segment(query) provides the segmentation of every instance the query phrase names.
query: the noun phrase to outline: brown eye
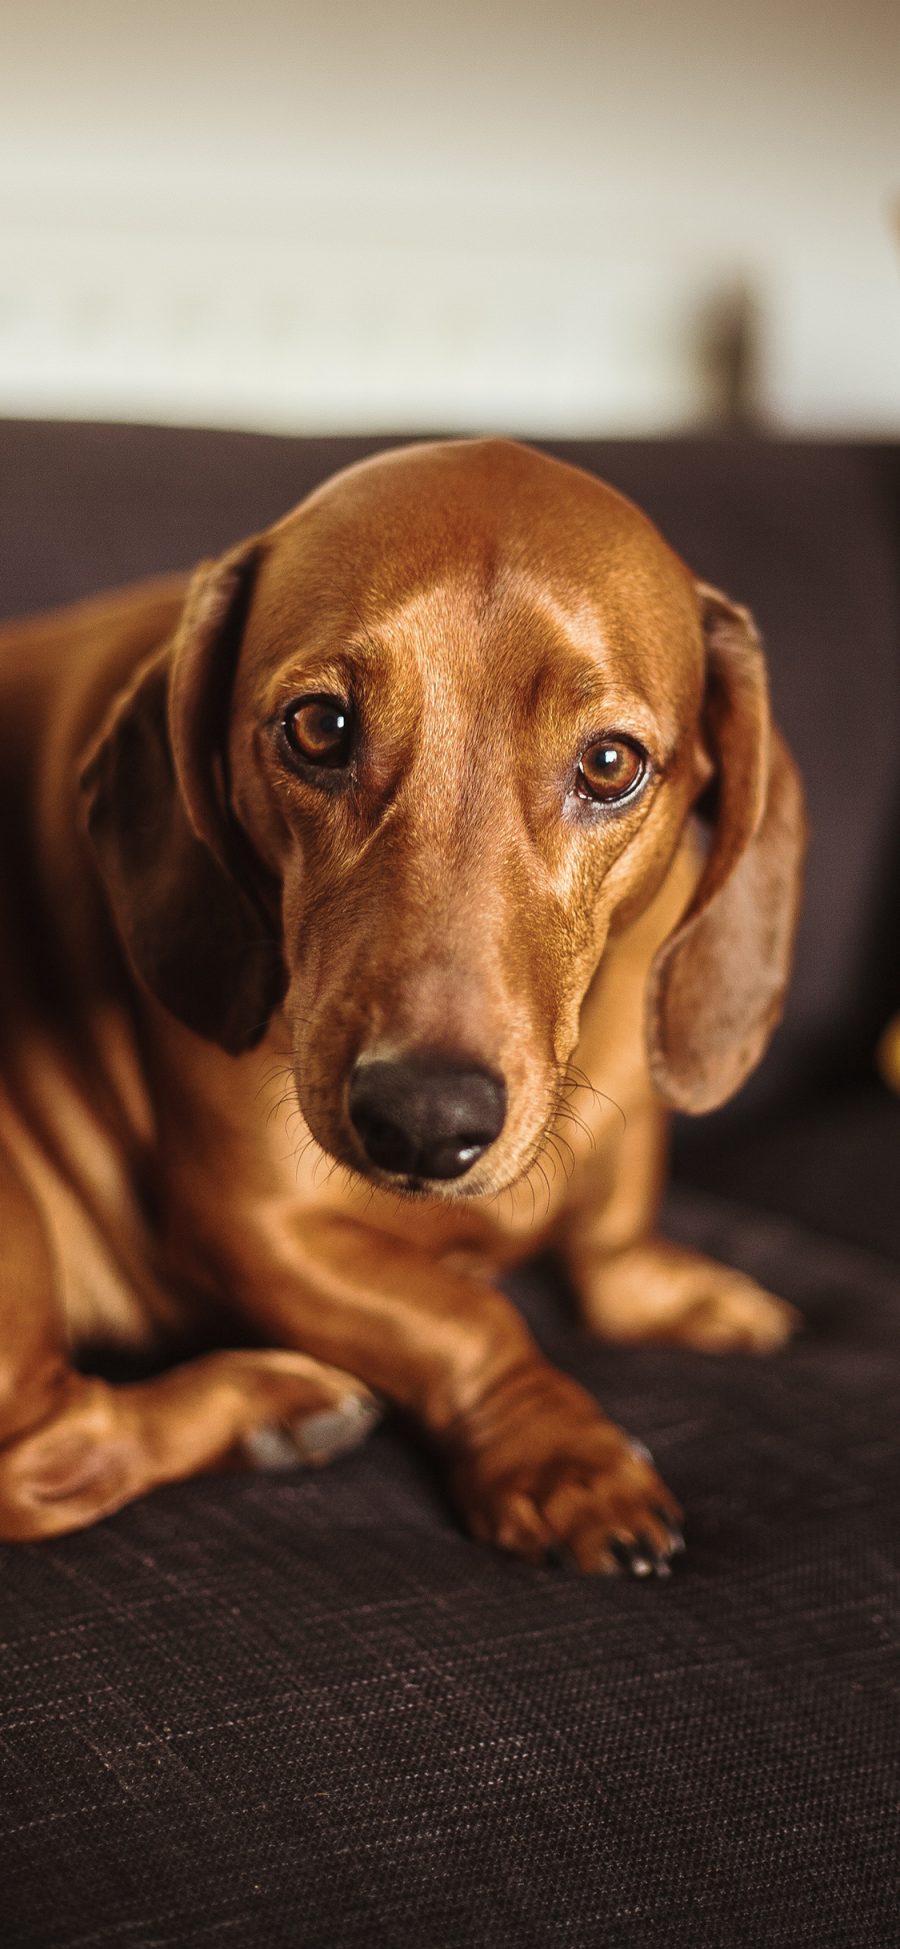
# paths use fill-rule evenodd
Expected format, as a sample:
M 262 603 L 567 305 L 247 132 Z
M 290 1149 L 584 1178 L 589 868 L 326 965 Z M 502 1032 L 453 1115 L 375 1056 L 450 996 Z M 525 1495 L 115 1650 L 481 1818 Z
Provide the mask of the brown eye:
M 645 754 L 641 748 L 622 738 L 610 737 L 599 741 L 586 749 L 579 762 L 576 789 L 581 797 L 604 803 L 616 803 L 633 793 L 646 774 L 647 763 Z
M 284 733 L 291 751 L 306 764 L 340 769 L 348 763 L 352 739 L 353 721 L 350 706 L 342 700 L 329 696 L 314 696 L 301 699 L 290 705 L 283 719 Z

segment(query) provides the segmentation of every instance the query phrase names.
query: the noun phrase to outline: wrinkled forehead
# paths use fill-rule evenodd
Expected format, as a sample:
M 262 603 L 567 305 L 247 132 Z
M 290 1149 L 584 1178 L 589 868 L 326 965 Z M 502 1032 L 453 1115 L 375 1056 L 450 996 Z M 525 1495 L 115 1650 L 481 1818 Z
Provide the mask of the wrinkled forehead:
M 508 443 L 490 441 L 406 449 L 346 471 L 270 531 L 247 622 L 242 675 L 258 692 L 288 690 L 327 669 L 351 672 L 355 660 L 377 666 L 382 681 L 416 672 L 443 685 L 464 685 L 470 698 L 482 689 L 554 687 L 589 700 L 592 691 L 612 687 L 672 719 L 696 708 L 702 679 L 702 643 L 692 578 L 646 517 L 615 491 L 575 469 Z

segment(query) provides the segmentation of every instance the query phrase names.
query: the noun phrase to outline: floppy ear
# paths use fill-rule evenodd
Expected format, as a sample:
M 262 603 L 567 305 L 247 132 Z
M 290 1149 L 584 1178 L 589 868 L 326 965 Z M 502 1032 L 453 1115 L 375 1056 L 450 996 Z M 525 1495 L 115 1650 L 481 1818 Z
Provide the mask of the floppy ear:
M 715 767 L 712 840 L 698 887 L 683 919 L 657 953 L 650 975 L 647 1026 L 651 1075 L 660 1094 L 676 1108 L 697 1114 L 718 1107 L 740 1087 L 763 1053 L 781 1013 L 789 972 L 800 895 L 806 833 L 802 787 L 790 754 L 770 718 L 766 672 L 760 642 L 749 613 L 702 583 L 698 588 L 707 652 L 706 732 Z
M 130 688 L 116 701 L 81 771 L 88 831 L 121 938 L 134 970 L 152 994 L 193 1031 L 236 1054 L 258 1042 L 285 986 L 275 927 L 248 869 L 250 847 L 228 812 L 225 755 L 232 684 L 259 544 L 247 543 L 220 561 L 202 565 L 191 582 L 175 637 L 139 669 Z

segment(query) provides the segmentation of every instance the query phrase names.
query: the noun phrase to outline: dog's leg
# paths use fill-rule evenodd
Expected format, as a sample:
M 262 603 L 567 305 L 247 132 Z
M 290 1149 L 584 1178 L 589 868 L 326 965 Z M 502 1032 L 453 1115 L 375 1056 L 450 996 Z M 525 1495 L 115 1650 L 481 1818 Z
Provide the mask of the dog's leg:
M 70 1363 L 55 1293 L 54 1268 L 38 1208 L 9 1154 L 0 1146 L 0 1539 L 36 1539 L 83 1527 L 161 1483 L 209 1469 L 243 1447 L 249 1460 L 275 1461 L 272 1426 L 293 1432 L 297 1448 L 310 1460 L 324 1459 L 365 1432 L 378 1410 L 365 1388 L 347 1375 L 299 1353 L 282 1351 L 217 1352 L 185 1364 L 143 1384 L 115 1387 L 75 1372 Z
M 227 1242 L 218 1227 L 218 1275 L 229 1297 L 266 1337 L 344 1364 L 415 1417 L 445 1456 L 455 1499 L 475 1535 L 534 1561 L 560 1550 L 589 1571 L 664 1572 L 679 1543 L 678 1508 L 643 1451 L 601 1413 L 591 1396 L 543 1359 L 516 1309 L 490 1285 L 453 1271 L 408 1244 L 356 1221 L 282 1206 L 230 1215 Z
M 712 1352 L 739 1350 L 769 1352 L 782 1345 L 801 1322 L 797 1311 L 744 1274 L 654 1234 L 666 1163 L 667 1115 L 660 1105 L 648 1098 L 629 1107 L 625 1126 L 585 1176 L 582 1197 L 573 1207 L 560 1240 L 561 1251 L 586 1324 L 601 1336 L 617 1342 L 669 1342 Z

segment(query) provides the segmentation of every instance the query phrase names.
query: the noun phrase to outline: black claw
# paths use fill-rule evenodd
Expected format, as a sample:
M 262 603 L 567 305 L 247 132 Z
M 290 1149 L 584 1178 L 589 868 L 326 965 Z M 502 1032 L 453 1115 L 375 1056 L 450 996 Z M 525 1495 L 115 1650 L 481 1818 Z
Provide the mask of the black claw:
M 638 1533 L 634 1539 L 614 1538 L 610 1545 L 611 1553 L 618 1564 L 630 1575 L 637 1578 L 655 1577 L 667 1578 L 671 1573 L 671 1558 L 684 1547 L 680 1532 L 669 1528 L 670 1540 L 668 1546 L 662 1548 L 654 1543 L 643 1533 Z
M 667 1541 L 660 1546 L 641 1530 L 631 1537 L 617 1535 L 610 1538 L 606 1547 L 618 1571 L 641 1580 L 652 1578 L 665 1579 L 671 1575 L 673 1566 L 672 1560 L 684 1550 L 684 1540 L 680 1529 L 659 1506 L 652 1510 L 666 1533 Z M 565 1572 L 579 1569 L 578 1558 L 564 1539 L 558 1539 L 544 1546 L 542 1561 L 546 1567 Z
M 645 1532 L 638 1532 L 636 1539 L 639 1553 L 642 1558 L 649 1559 L 655 1564 L 659 1561 L 665 1559 L 669 1553 L 667 1549 L 654 1543 Z
M 668 1555 L 677 1555 L 683 1553 L 685 1546 L 684 1536 L 680 1526 L 675 1523 L 662 1507 L 654 1506 L 653 1513 L 666 1529 L 669 1537 Z
M 644 1532 L 639 1532 L 637 1539 L 637 1548 L 636 1565 L 649 1565 L 649 1570 L 642 1573 L 665 1577 L 670 1573 L 669 1550 L 654 1543 Z
M 635 1560 L 639 1553 L 636 1542 L 616 1537 L 611 1540 L 609 1547 L 611 1555 L 622 1570 L 629 1574 L 635 1574 Z

